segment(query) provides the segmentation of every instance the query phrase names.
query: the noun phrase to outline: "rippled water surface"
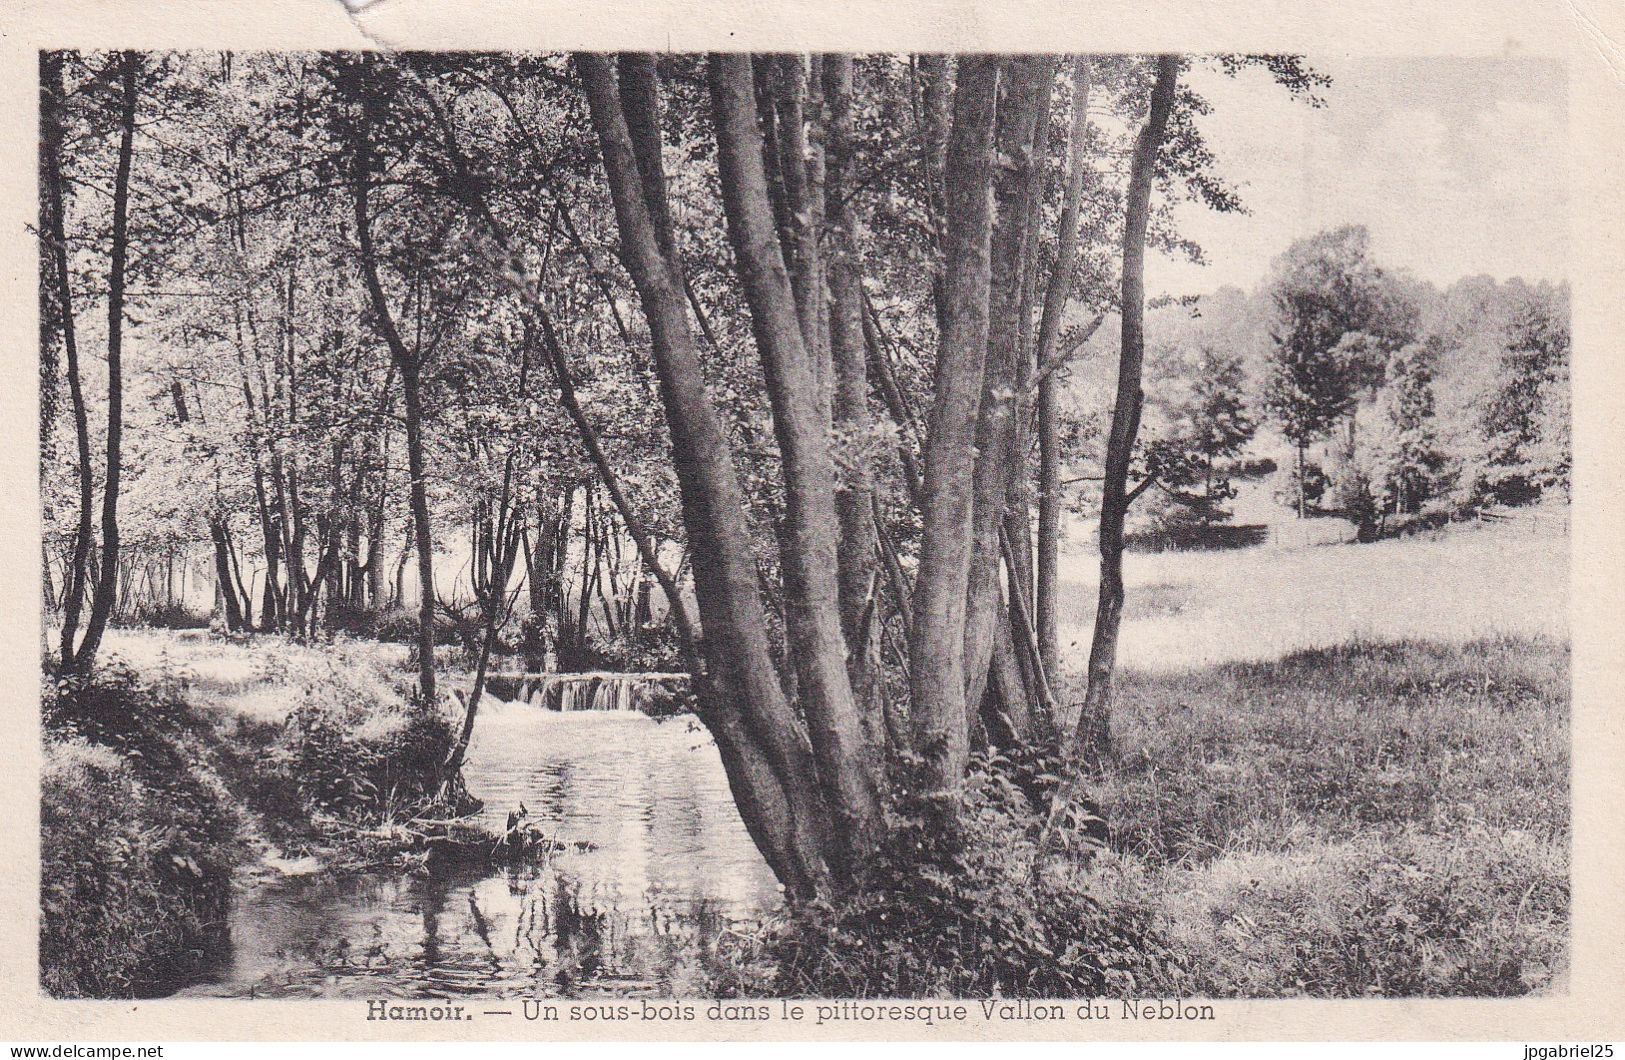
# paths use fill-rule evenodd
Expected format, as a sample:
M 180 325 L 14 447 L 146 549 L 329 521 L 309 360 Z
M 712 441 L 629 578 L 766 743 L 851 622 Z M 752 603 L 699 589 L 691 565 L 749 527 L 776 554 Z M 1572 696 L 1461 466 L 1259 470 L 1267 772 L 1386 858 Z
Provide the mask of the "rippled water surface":
M 186 993 L 268 996 L 406 996 L 603 994 L 691 994 L 698 986 L 698 960 L 730 923 L 768 909 L 779 900 L 775 881 L 738 819 L 716 750 L 707 734 L 686 716 L 657 722 L 635 712 L 555 713 L 524 705 L 498 703 L 483 707 L 465 770 L 470 791 L 486 801 L 485 819 L 500 831 L 510 810 L 524 803 L 531 823 L 566 843 L 586 842 L 593 847 L 555 855 L 549 862 L 495 873 L 449 868 L 426 875 L 293 876 L 243 885 L 231 909 L 231 952 L 212 979 Z

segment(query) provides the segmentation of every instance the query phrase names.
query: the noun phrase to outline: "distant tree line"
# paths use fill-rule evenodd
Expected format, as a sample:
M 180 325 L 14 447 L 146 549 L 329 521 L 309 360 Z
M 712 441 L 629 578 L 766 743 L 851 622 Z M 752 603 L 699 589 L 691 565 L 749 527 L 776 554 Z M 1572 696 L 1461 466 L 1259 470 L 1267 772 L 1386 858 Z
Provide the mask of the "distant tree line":
M 1152 535 L 1210 526 L 1228 519 L 1238 473 L 1253 477 L 1277 463 L 1270 454 L 1282 445 L 1275 497 L 1302 516 L 1333 512 L 1352 518 L 1365 538 L 1412 525 L 1427 525 L 1496 506 L 1520 506 L 1567 495 L 1571 462 L 1569 376 L 1569 297 L 1567 285 L 1467 277 L 1443 290 L 1376 264 L 1365 228 L 1350 225 L 1296 241 L 1277 258 L 1267 283 L 1249 294 L 1233 288 L 1160 308 L 1152 316 L 1147 423 L 1137 459 L 1158 472 L 1159 487 L 1144 505 L 1139 526 Z M 1099 427 L 1080 414 L 1067 451 L 1073 466 L 1086 468 L 1099 452 Z M 1086 386 L 1073 399 L 1083 405 L 1095 399 Z M 1090 512 L 1093 499 L 1084 493 L 1078 507 Z

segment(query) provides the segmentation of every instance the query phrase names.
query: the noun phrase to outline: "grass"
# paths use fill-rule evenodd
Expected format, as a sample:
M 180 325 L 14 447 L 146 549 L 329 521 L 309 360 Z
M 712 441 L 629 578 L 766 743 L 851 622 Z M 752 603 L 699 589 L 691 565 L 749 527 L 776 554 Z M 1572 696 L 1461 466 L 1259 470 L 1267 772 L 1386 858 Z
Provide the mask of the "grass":
M 1198 862 L 1229 851 L 1279 852 L 1308 841 L 1331 841 L 1410 828 L 1443 834 L 1478 828 L 1559 838 L 1568 830 L 1568 651 L 1555 641 L 1504 636 L 1456 645 L 1413 641 L 1365 642 L 1295 653 L 1276 663 L 1235 663 L 1179 672 L 1124 674 L 1114 716 L 1114 762 L 1099 795 L 1123 849 L 1156 862 Z
M 1507 634 L 1567 641 L 1567 537 L 1554 523 L 1460 527 L 1438 534 L 1367 544 L 1352 543 L 1177 553 L 1131 553 L 1125 556 L 1126 607 L 1119 661 L 1129 670 L 1170 672 L 1229 662 L 1282 660 L 1295 652 L 1372 641 L 1411 640 L 1458 644 Z M 1063 652 L 1078 670 L 1088 650 L 1096 599 L 1095 556 L 1077 547 L 1063 556 L 1059 614 Z
M 1569 657 L 1566 621 L 1566 539 L 1546 526 L 1477 527 L 1383 543 L 1130 555 L 1122 662 L 1112 723 L 1114 747 L 1093 793 L 1110 828 L 1107 849 L 1058 869 L 1032 849 L 1035 808 L 997 772 L 973 773 L 959 842 L 928 856 L 944 830 L 901 813 L 906 850 L 882 850 L 859 891 L 835 904 L 772 921 L 712 984 L 721 993 L 944 996 L 961 994 L 1227 997 L 1504 996 L 1564 990 L 1569 948 Z M 1081 670 L 1094 603 L 1093 585 L 1073 578 L 1068 661 Z M 1076 673 L 1063 699 L 1082 698 Z
M 1566 644 L 1550 638 L 1502 635 L 1464 642 L 1366 641 L 1293 653 L 1278 661 L 1124 673 L 1113 723 L 1114 752 L 1096 793 L 1111 827 L 1113 854 L 1102 860 L 1097 883 L 1106 902 L 1142 910 L 1183 971 L 1160 984 L 1165 991 L 1221 996 L 1500 996 L 1561 989 L 1566 978 L 1569 923 L 1569 659 Z
M 1183 969 L 1160 989 L 1223 996 L 1483 996 L 1561 990 L 1566 980 L 1569 924 L 1570 672 L 1567 627 L 1567 540 L 1557 519 L 1539 523 L 1467 527 L 1381 543 L 1128 556 L 1129 587 L 1111 757 L 1097 792 L 1113 836 L 1096 881 L 1103 899 L 1145 911 Z M 1070 640 L 1086 641 L 1094 588 L 1075 580 Z

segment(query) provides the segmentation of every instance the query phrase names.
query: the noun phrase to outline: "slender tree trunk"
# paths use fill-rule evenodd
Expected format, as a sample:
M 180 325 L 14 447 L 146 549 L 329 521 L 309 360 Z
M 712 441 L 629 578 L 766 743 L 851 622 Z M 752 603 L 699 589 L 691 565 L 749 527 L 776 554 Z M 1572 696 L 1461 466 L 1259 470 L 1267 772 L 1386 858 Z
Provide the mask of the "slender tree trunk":
M 948 150 L 951 133 L 953 104 L 951 58 L 942 54 L 923 54 L 914 59 L 919 84 L 918 125 L 922 148 L 920 155 L 929 217 L 937 248 L 946 255 L 948 241 L 947 235 L 948 191 L 946 184 Z M 934 270 L 932 280 L 933 303 L 940 333 L 946 333 L 948 295 L 946 261 L 940 261 Z
M 1306 507 L 1305 454 L 1306 444 L 1301 438 L 1296 445 L 1296 459 L 1298 494 L 1298 517 L 1301 521 L 1306 518 Z
M 1085 764 L 1097 764 L 1109 747 L 1109 716 L 1124 593 L 1122 567 L 1124 521 L 1129 504 L 1150 480 L 1130 492 L 1127 483 L 1143 402 L 1141 383 L 1144 348 L 1144 253 L 1150 201 L 1157 156 L 1171 111 L 1180 61 L 1176 55 L 1162 55 L 1157 59 L 1157 76 L 1146 121 L 1136 140 L 1127 192 L 1121 284 L 1122 335 L 1116 395 L 1106 455 L 1099 534 L 1100 566 L 1099 598 L 1088 667 L 1088 682 L 1082 712 L 1073 735 L 1073 747 Z
M 836 426 L 857 437 L 869 430 L 867 363 L 854 217 L 848 203 L 854 163 L 852 139 L 853 62 L 850 54 L 829 54 L 822 58 L 826 119 L 825 215 L 830 247 L 827 270 L 830 299 L 829 333 L 834 376 L 833 415 Z M 860 463 L 847 470 L 845 485 L 836 496 L 840 533 L 838 560 L 841 626 L 847 646 L 847 673 L 873 755 L 886 746 L 880 666 L 878 557 L 879 545 L 874 514 L 874 488 L 867 465 Z
M 834 466 L 818 397 L 819 386 L 773 224 L 762 160 L 762 143 L 755 119 L 753 79 L 748 56 L 714 55 L 710 61 L 723 196 L 737 266 L 750 308 L 754 334 L 763 365 L 785 477 L 786 530 L 781 558 L 787 633 L 800 698 L 825 791 L 852 854 L 862 854 L 877 837 L 881 822 L 877 783 L 846 669 L 847 650 L 840 624 L 837 554 L 838 524 L 834 503 Z
M 108 411 L 106 457 L 101 522 L 102 569 L 92 599 L 92 608 L 83 640 L 74 656 L 74 666 L 83 671 L 91 668 L 116 600 L 119 547 L 117 507 L 120 492 L 122 436 L 122 346 L 128 242 L 128 214 L 130 175 L 136 117 L 137 81 L 141 60 L 135 51 L 120 53 L 120 138 L 114 187 L 109 280 L 107 342 L 108 368 Z
M 614 204 L 624 257 L 648 319 L 662 398 L 672 442 L 704 631 L 705 676 L 697 688 L 702 718 L 715 737 L 743 822 L 792 897 L 808 898 L 830 886 L 829 866 L 837 847 L 808 743 L 785 699 L 774 668 L 756 576 L 753 546 L 746 532 L 746 510 L 723 425 L 707 392 L 688 321 L 684 279 L 664 217 L 664 181 L 656 150 L 643 150 L 640 157 L 653 159 L 642 171 L 610 62 L 603 56 L 578 52 L 574 60 L 584 84 Z
M 1057 350 L 1061 323 L 1072 287 L 1079 240 L 1079 221 L 1087 167 L 1088 105 L 1091 83 L 1091 60 L 1080 55 L 1074 59 L 1072 108 L 1065 191 L 1057 241 L 1056 261 L 1046 289 L 1035 358 L 1040 375 L 1037 398 L 1039 461 L 1038 515 L 1035 604 L 1038 645 L 1047 678 L 1053 684 L 1059 675 L 1060 659 L 1058 633 L 1059 543 L 1062 504 L 1061 487 L 1060 420 L 1058 402 L 1059 379 L 1052 362 Z
M 376 502 L 369 510 L 367 531 L 368 543 L 366 566 L 366 605 L 375 612 L 383 606 L 385 583 L 383 565 L 386 518 L 388 467 L 388 432 L 379 432 L 383 435 L 377 448 L 378 460 L 378 494 Z
M 370 132 L 374 89 L 365 57 L 351 69 L 359 83 L 361 103 L 357 137 L 354 149 L 352 181 L 354 214 L 363 275 L 376 322 L 402 380 L 410 496 L 419 583 L 418 680 L 422 701 L 430 706 L 437 702 L 434 656 L 435 629 L 434 620 L 435 585 L 425 470 L 419 351 L 409 351 L 399 333 L 378 276 L 375 250 L 372 242 L 368 206 L 371 159 Z
M 1019 423 L 1025 414 L 1022 335 L 1028 330 L 1024 320 L 1027 252 L 1041 167 L 1035 155 L 1039 119 L 1045 114 L 1054 74 L 1054 59 L 1046 55 L 1011 59 L 1005 83 L 1001 84 L 997 140 L 999 157 L 1005 161 L 993 180 L 997 219 L 991 238 L 989 336 L 976 435 L 977 456 L 973 476 L 974 504 L 973 539 L 963 648 L 967 704 L 974 709 L 981 704 L 996 637 L 1010 635 L 996 628 L 1008 618 L 1000 583 L 1001 529 L 1019 467 L 1025 465 L 1025 452 L 1018 451 Z M 1009 715 L 1025 715 L 1025 704 L 1007 699 L 1000 706 Z M 1012 580 L 1020 574 L 1013 566 Z
M 41 91 L 41 143 L 42 229 L 46 238 L 47 265 L 55 286 L 55 311 L 63 345 L 75 433 L 79 495 L 78 518 L 70 560 L 64 582 L 60 657 L 64 668 L 72 665 L 78 627 L 87 589 L 87 567 L 92 544 L 94 495 L 92 461 L 87 412 L 78 360 L 77 333 L 66 244 L 64 176 L 62 171 L 63 113 L 65 98 L 61 52 L 40 52 Z
M 914 604 L 915 620 L 910 641 L 912 727 L 915 750 L 924 757 L 927 783 L 944 792 L 955 788 L 961 780 L 969 753 L 969 719 L 966 705 L 964 643 L 966 600 L 971 560 L 975 439 L 988 339 L 993 132 L 1002 59 L 977 55 L 962 58 L 954 100 L 953 128 L 947 152 L 947 232 L 942 333 L 928 421 L 921 503 L 922 534 Z
M 490 658 L 507 606 L 507 589 L 521 545 L 516 506 L 511 505 L 515 452 L 510 448 L 505 461 L 502 484 L 498 501 L 489 579 L 481 596 L 482 635 L 472 687 L 464 704 L 464 715 L 458 736 L 443 763 L 441 793 L 443 799 L 448 799 L 452 791 L 461 789 L 460 770 L 470 743 L 487 679 Z M 520 397 L 524 396 L 528 359 L 521 362 L 519 377 Z

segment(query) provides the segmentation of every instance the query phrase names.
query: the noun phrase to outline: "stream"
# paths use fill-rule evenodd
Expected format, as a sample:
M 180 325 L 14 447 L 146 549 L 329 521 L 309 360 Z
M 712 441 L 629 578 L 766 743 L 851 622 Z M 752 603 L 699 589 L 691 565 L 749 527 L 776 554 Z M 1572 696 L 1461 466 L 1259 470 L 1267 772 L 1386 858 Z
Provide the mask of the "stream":
M 187 996 L 374 997 L 694 995 L 702 984 L 701 960 L 729 925 L 771 909 L 779 899 L 778 885 L 738 818 L 715 745 L 690 715 L 655 720 L 635 710 L 589 709 L 561 713 L 525 703 L 486 701 L 463 770 L 470 791 L 484 801 L 483 822 L 501 832 L 510 811 L 524 804 L 531 825 L 573 847 L 544 861 L 496 871 L 451 865 L 420 873 L 305 874 L 243 880 L 231 905 L 228 952 L 203 982 L 181 991 Z

